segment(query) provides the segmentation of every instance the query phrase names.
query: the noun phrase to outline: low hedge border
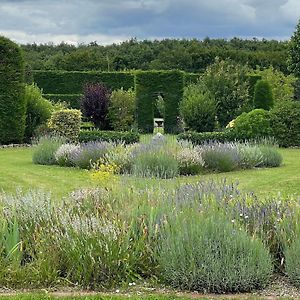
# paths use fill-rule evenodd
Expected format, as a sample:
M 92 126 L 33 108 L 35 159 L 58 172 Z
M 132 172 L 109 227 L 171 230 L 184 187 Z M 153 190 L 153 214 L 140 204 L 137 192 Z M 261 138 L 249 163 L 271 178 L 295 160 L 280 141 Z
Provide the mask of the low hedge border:
M 182 140 L 186 140 L 190 141 L 194 144 L 196 144 L 200 145 L 208 141 L 228 142 L 237 140 L 237 138 L 235 134 L 232 130 L 226 130 L 228 131 L 218 132 L 200 132 L 202 133 L 194 132 L 189 132 L 181 133 L 177 135 L 177 139 L 178 141 Z
M 81 130 L 79 136 L 79 142 L 101 141 L 122 142 L 126 144 L 132 144 L 140 141 L 140 134 L 133 132 L 123 132 L 109 131 L 89 130 Z

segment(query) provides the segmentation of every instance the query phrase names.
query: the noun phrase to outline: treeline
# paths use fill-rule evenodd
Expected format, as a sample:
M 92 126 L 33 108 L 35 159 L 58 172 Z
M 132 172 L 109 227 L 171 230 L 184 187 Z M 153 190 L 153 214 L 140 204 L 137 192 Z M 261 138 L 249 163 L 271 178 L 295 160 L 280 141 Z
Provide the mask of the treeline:
M 203 72 L 207 66 L 213 63 L 216 57 L 220 57 L 221 59 L 230 58 L 235 61 L 244 64 L 248 63 L 250 67 L 255 68 L 258 64 L 261 68 L 271 66 L 288 74 L 286 61 L 288 41 L 264 40 L 253 39 L 251 40 L 245 40 L 234 38 L 230 40 L 205 38 L 204 40 L 169 39 L 149 41 L 150 40 L 139 41 L 132 39 L 119 44 L 114 44 L 106 46 L 99 45 L 95 42 L 88 44 L 81 44 L 77 46 L 62 43 L 58 45 L 51 44 L 32 44 L 22 45 L 25 56 L 25 60 L 29 69 L 36 70 L 66 70 L 70 71 L 79 70 L 119 71 L 139 69 L 146 70 L 167 70 L 178 69 L 190 72 Z

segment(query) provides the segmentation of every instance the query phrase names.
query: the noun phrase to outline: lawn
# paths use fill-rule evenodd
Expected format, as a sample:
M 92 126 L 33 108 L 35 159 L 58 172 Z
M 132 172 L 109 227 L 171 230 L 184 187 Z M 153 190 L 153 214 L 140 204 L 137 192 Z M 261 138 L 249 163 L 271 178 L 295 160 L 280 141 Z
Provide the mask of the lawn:
M 56 196 L 62 196 L 76 189 L 96 185 L 91 179 L 88 171 L 71 168 L 64 168 L 56 166 L 49 166 L 35 165 L 31 162 L 32 148 L 10 148 L 10 149 L 0 149 L 0 188 L 9 192 L 13 192 L 19 188 L 25 190 L 31 188 L 49 191 Z M 215 179 L 221 179 L 226 178 L 228 181 L 239 182 L 240 189 L 247 191 L 253 191 L 259 194 L 273 194 L 281 193 L 284 195 L 289 194 L 300 195 L 300 149 L 279 149 L 283 156 L 283 164 L 280 168 L 264 169 L 256 169 L 215 174 L 209 174 L 200 176 L 188 177 L 182 177 L 178 179 L 168 180 L 160 180 L 159 182 L 170 186 L 179 181 L 191 181 L 214 178 Z M 145 180 L 139 180 L 139 185 L 150 185 L 158 184 L 158 180 L 150 179 Z M 133 178 L 126 178 L 129 184 L 135 184 L 138 182 Z

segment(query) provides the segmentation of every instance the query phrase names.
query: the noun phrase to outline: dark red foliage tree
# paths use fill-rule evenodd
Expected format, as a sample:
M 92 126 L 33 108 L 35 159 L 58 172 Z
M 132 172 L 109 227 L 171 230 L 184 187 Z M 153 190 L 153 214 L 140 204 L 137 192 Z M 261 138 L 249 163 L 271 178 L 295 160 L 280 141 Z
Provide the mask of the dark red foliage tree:
M 84 94 L 81 99 L 81 107 L 83 115 L 90 121 L 94 123 L 95 127 L 99 129 L 108 129 L 108 122 L 107 117 L 110 98 L 111 92 L 103 83 L 89 83 L 84 86 Z

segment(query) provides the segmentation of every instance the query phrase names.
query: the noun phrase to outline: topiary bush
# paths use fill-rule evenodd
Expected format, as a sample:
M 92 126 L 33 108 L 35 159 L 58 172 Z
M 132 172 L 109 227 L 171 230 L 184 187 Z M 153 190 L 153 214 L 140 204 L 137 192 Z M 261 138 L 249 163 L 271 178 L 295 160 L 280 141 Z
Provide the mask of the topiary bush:
M 254 98 L 253 100 L 254 104 L 254 108 L 259 109 L 269 110 L 274 106 L 274 102 L 272 90 L 270 85 L 267 81 L 263 80 L 259 80 L 255 85 L 254 92 Z
M 233 224 L 225 217 L 216 213 L 206 213 L 200 215 L 194 211 L 189 210 L 173 216 L 168 219 L 164 224 L 164 231 L 160 240 L 160 246 L 158 250 L 158 262 L 161 269 L 162 280 L 175 288 L 194 291 L 223 293 L 228 292 L 244 292 L 263 287 L 268 283 L 272 274 L 272 263 L 271 256 L 260 240 L 248 236 L 244 230 L 239 228 Z
M 107 117 L 111 92 L 104 84 L 100 83 L 95 83 L 91 84 L 86 84 L 84 87 L 84 94 L 81 99 L 81 109 L 85 118 L 90 121 L 93 122 L 98 129 L 108 129 L 108 121 Z
M 130 130 L 133 125 L 134 121 L 135 109 L 135 92 L 131 89 L 127 91 L 122 88 L 112 92 L 110 99 L 110 103 L 108 111 L 108 119 L 113 130 L 120 131 L 125 131 Z
M 248 113 L 244 113 L 237 117 L 234 122 L 233 129 L 236 137 L 240 139 L 255 139 L 263 137 L 267 137 L 272 135 L 272 131 L 270 121 L 270 114 L 268 111 L 261 109 L 255 109 Z
M 206 132 L 213 131 L 215 127 L 216 119 L 217 105 L 214 98 L 210 92 L 199 82 L 196 84 L 192 84 L 184 89 L 183 99 L 180 104 L 180 112 L 181 116 L 188 127 L 192 130 L 199 132 Z
M 0 36 L 0 115 L 0 144 L 19 143 L 23 140 L 25 128 L 26 110 L 25 94 L 24 75 L 24 62 L 20 47 L 8 39 Z
M 81 113 L 79 110 L 71 109 L 63 109 L 65 110 L 61 110 L 53 112 L 49 121 L 49 126 L 56 135 L 64 137 L 68 140 L 70 141 L 74 141 L 78 140 L 79 133 L 80 131 L 81 117 Z
M 300 102 L 295 101 L 293 102 L 287 102 L 283 104 L 276 106 L 270 113 L 270 123 L 274 136 L 278 143 L 282 147 L 300 147 Z
M 42 96 L 41 90 L 34 84 L 25 86 L 25 97 L 27 106 L 26 113 L 26 123 L 24 139 L 28 142 L 33 136 L 38 127 L 42 125 L 47 123 L 48 119 L 49 119 L 54 108 L 53 104 Z

